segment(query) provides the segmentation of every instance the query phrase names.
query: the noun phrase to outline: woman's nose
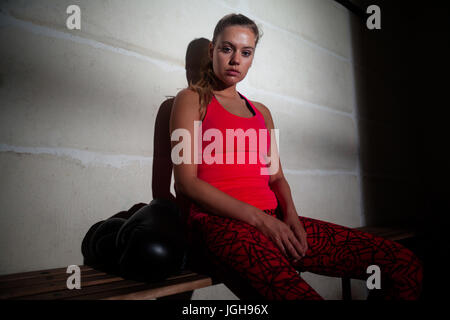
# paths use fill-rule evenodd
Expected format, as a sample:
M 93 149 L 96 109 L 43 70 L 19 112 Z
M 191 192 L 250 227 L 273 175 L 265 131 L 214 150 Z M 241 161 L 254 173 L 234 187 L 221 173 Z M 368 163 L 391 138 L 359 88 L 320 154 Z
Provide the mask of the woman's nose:
M 236 54 L 235 54 L 231 57 L 230 64 L 233 65 L 239 65 L 240 63 L 240 59 L 238 55 Z

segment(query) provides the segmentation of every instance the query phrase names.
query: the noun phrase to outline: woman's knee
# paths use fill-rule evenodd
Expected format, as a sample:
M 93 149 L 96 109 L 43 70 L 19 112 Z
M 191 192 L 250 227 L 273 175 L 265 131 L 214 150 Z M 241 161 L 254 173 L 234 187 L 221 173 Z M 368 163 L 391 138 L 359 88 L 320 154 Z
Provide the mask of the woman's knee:
M 403 259 L 405 266 L 407 269 L 408 273 L 415 274 L 416 279 L 421 282 L 423 277 L 423 264 L 419 257 L 411 250 L 403 246 L 402 246 L 399 254 L 398 255 Z

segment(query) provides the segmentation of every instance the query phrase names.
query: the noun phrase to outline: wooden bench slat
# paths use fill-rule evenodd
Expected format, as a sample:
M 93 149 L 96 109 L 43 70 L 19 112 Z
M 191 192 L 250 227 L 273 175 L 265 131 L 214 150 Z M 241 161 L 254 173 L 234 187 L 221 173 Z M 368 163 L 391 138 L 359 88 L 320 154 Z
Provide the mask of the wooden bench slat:
M 9 299 L 18 297 L 22 296 L 35 295 L 43 293 L 56 291 L 63 290 L 68 290 L 66 282 L 67 278 L 57 279 L 53 281 L 49 281 L 32 285 L 3 289 L 0 290 L 0 299 Z M 81 276 L 81 282 L 80 284 L 82 288 L 85 287 L 95 286 L 100 284 L 107 283 L 115 282 L 123 280 L 123 278 L 106 274 L 96 274 L 89 277 L 85 277 Z
M 99 294 L 75 297 L 74 299 L 91 299 L 114 300 L 142 300 L 155 299 L 161 297 L 172 295 L 206 287 L 211 286 L 212 282 L 211 278 L 206 276 L 197 274 L 195 277 L 191 278 L 186 282 L 175 283 L 171 285 L 166 285 L 161 287 L 151 288 L 145 286 L 133 288 L 127 288 L 115 291 L 106 292 Z
M 405 228 L 403 229 L 396 229 L 381 227 L 361 227 L 359 228 L 354 228 L 357 229 L 357 230 L 373 234 L 374 235 L 385 238 L 389 240 L 400 240 L 412 237 L 416 234 L 413 230 Z
M 0 288 L 0 299 L 9 299 L 18 298 L 26 296 L 36 296 L 42 294 L 54 292 L 58 292 L 66 290 L 71 291 L 67 287 L 66 283 L 67 279 L 70 275 L 68 274 L 61 274 L 62 277 L 57 277 L 56 279 L 46 280 L 45 277 L 41 277 L 41 279 L 33 278 L 38 283 L 29 285 L 25 284 L 10 288 Z M 86 271 L 90 273 L 87 275 L 83 272 L 81 272 L 81 288 L 82 288 L 115 282 L 123 281 L 126 280 L 121 277 L 93 269 Z M 177 275 L 172 276 L 168 279 L 175 280 L 179 278 L 184 278 L 193 274 L 190 270 L 185 270 Z M 131 280 L 133 284 L 142 284 L 142 282 Z
M 122 279 L 118 281 L 100 284 L 93 286 L 87 287 L 83 287 L 83 284 L 81 284 L 81 289 L 73 289 L 61 288 L 57 290 L 50 291 L 37 294 L 19 296 L 14 298 L 18 300 L 47 300 L 49 299 L 54 300 L 65 299 L 69 297 L 80 295 L 84 293 L 91 292 L 102 292 L 124 287 L 135 287 L 140 284 L 134 281 L 130 280 L 124 280 Z
M 70 290 L 66 288 L 65 289 L 36 295 L 32 295 L 17 297 L 18 299 L 27 300 L 65 299 L 96 299 L 107 298 L 114 294 L 122 295 L 125 289 L 125 292 L 133 292 L 152 289 L 158 289 L 162 290 L 167 286 L 171 286 L 180 283 L 186 283 L 199 280 L 203 278 L 207 278 L 206 276 L 192 273 L 179 277 L 171 278 L 164 280 L 166 281 L 151 283 L 147 283 L 131 280 L 126 280 L 122 279 L 119 281 L 112 283 L 99 284 L 94 286 L 85 287 L 81 286 L 81 289 L 74 289 Z
M 409 231 L 411 232 L 406 231 L 405 232 L 399 233 L 394 233 L 384 236 L 386 238 L 390 240 L 396 241 L 405 239 L 410 238 L 415 236 L 415 232 Z
M 22 277 L 16 277 L 20 280 L 13 281 L 11 277 L 8 281 L 1 283 L 0 288 L 0 298 L 5 299 L 10 299 L 19 298 L 25 296 L 39 296 L 37 295 L 59 291 L 68 290 L 66 286 L 67 279 L 70 275 L 66 273 L 52 272 L 39 272 L 40 275 L 36 275 L 34 271 L 35 277 L 31 278 L 20 279 Z M 118 276 L 100 271 L 90 268 L 84 268 L 81 265 L 80 270 L 87 270 L 81 273 L 81 284 L 82 288 L 112 282 L 123 281 L 124 279 Z M 184 278 L 188 275 L 192 274 L 192 272 L 188 270 L 184 270 L 180 274 L 172 276 L 170 279 Z M 135 283 L 141 284 L 142 282 L 135 281 Z M 58 270 L 65 269 L 63 268 L 58 268 Z M 28 273 L 29 277 L 32 274 Z M 54 274 L 50 276 L 47 274 Z M 55 269 L 48 271 L 54 271 Z
M 51 282 L 57 282 L 62 280 L 66 281 L 70 274 L 64 273 L 56 274 L 29 278 L 14 280 L 9 280 L 4 282 L 0 282 L 0 291 L 9 289 L 14 288 L 22 287 L 26 287 L 39 284 L 45 284 Z M 100 274 L 99 271 L 93 269 L 91 270 L 81 271 L 81 277 L 86 278 L 98 276 Z M 107 274 L 111 277 L 115 276 L 111 274 Z
M 58 284 L 62 285 L 66 283 L 66 281 L 70 274 L 64 273 L 50 273 L 50 275 L 46 275 L 45 271 L 43 274 L 28 278 L 13 280 L 8 280 L 0 283 L 0 297 L 5 295 L 5 291 L 12 290 L 20 290 L 20 288 L 27 288 L 41 285 L 40 286 L 44 287 L 50 284 Z M 84 279 L 84 286 L 95 285 L 96 282 L 92 282 L 92 280 L 97 280 L 102 279 L 102 283 L 109 281 L 116 281 L 122 279 L 117 276 L 113 274 L 106 273 L 102 271 L 97 270 L 90 268 L 79 268 L 86 271 L 81 271 L 81 276 L 82 282 Z M 188 270 L 184 270 L 183 272 L 177 275 L 173 277 L 179 277 L 192 272 Z M 45 291 L 45 288 L 42 289 Z
M 44 276 L 50 276 L 60 274 L 67 274 L 66 271 L 67 271 L 67 267 L 62 267 L 64 268 L 57 268 L 45 270 L 39 270 L 20 273 L 9 274 L 0 276 L 0 283 L 6 282 L 9 281 L 17 281 L 17 280 L 33 278 Z M 88 266 L 84 265 L 80 266 L 80 271 L 94 270 L 94 269 Z

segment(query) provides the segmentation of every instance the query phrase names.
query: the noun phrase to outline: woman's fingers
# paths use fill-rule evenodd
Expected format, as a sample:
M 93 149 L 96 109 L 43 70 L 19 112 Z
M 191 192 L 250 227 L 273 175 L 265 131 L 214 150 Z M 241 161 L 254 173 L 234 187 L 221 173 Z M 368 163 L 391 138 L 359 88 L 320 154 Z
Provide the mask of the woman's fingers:
M 304 227 L 297 227 L 292 229 L 295 229 L 293 230 L 297 238 L 300 241 L 303 253 L 306 254 L 307 249 L 308 251 L 307 236 L 306 231 L 302 228 Z
M 298 260 L 305 256 L 307 250 L 306 235 L 301 225 L 295 224 L 301 222 L 297 221 L 291 224 L 283 222 L 270 216 L 269 221 L 274 224 L 275 228 L 271 230 L 271 224 L 269 223 L 266 224 L 267 228 L 267 232 L 274 243 L 278 246 L 280 250 L 288 259 L 293 258 L 296 260 Z
M 294 257 L 296 259 L 300 259 L 301 257 L 292 244 L 289 238 L 285 239 L 281 238 L 276 238 L 276 240 L 275 241 L 282 252 L 285 256 L 285 257 L 289 259 L 290 256 Z M 289 251 L 289 255 L 288 253 Z
M 296 240 L 294 236 L 293 236 L 286 238 L 285 245 L 289 251 L 291 256 L 296 259 L 301 259 L 302 252 L 300 251 L 299 250 L 300 245 L 298 241 Z M 294 246 L 293 244 L 294 242 Z
M 283 243 L 280 238 L 276 238 L 275 241 L 278 246 L 282 252 L 286 257 L 288 257 L 287 253 L 284 247 Z
M 292 232 L 289 236 L 289 240 L 292 245 L 291 244 L 292 250 L 296 253 L 292 255 L 294 256 L 292 257 L 299 259 L 303 256 L 304 256 L 305 252 L 303 248 L 303 246 L 300 242 L 296 237 L 294 233 Z

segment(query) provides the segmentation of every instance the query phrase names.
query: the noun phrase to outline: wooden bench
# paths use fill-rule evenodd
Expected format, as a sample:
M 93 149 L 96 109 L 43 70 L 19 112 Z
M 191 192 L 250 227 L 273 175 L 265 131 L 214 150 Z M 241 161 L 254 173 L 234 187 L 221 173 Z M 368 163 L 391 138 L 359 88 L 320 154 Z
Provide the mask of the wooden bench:
M 71 274 L 66 273 L 67 267 L 6 275 L 0 276 L 0 299 L 41 300 L 73 299 L 80 300 L 104 299 L 109 300 L 135 300 L 158 299 L 175 299 L 190 300 L 194 290 L 221 283 L 208 276 L 188 271 L 169 278 L 164 281 L 155 283 L 147 283 L 124 279 L 115 275 L 96 270 L 87 266 L 80 266 L 81 276 L 81 289 L 68 289 L 66 283 L 67 279 Z M 415 235 L 412 230 L 374 227 L 363 227 L 357 229 L 378 235 L 394 241 L 411 238 Z M 351 300 L 350 278 L 342 278 L 343 300 Z
M 147 283 L 131 280 L 127 280 L 115 275 L 96 270 L 88 266 L 80 266 L 81 274 L 81 289 L 68 289 L 66 282 L 68 278 L 71 274 L 66 273 L 67 268 L 61 268 L 13 274 L 0 276 L 0 299 L 41 300 L 55 299 L 56 300 L 63 299 L 90 300 L 94 299 L 119 300 L 141 300 L 154 299 L 169 296 L 176 298 L 178 294 L 184 294 L 178 297 L 181 298 L 196 289 L 210 286 L 214 284 L 213 280 L 207 276 L 188 271 L 185 271 L 178 275 L 169 278 L 161 282 Z

